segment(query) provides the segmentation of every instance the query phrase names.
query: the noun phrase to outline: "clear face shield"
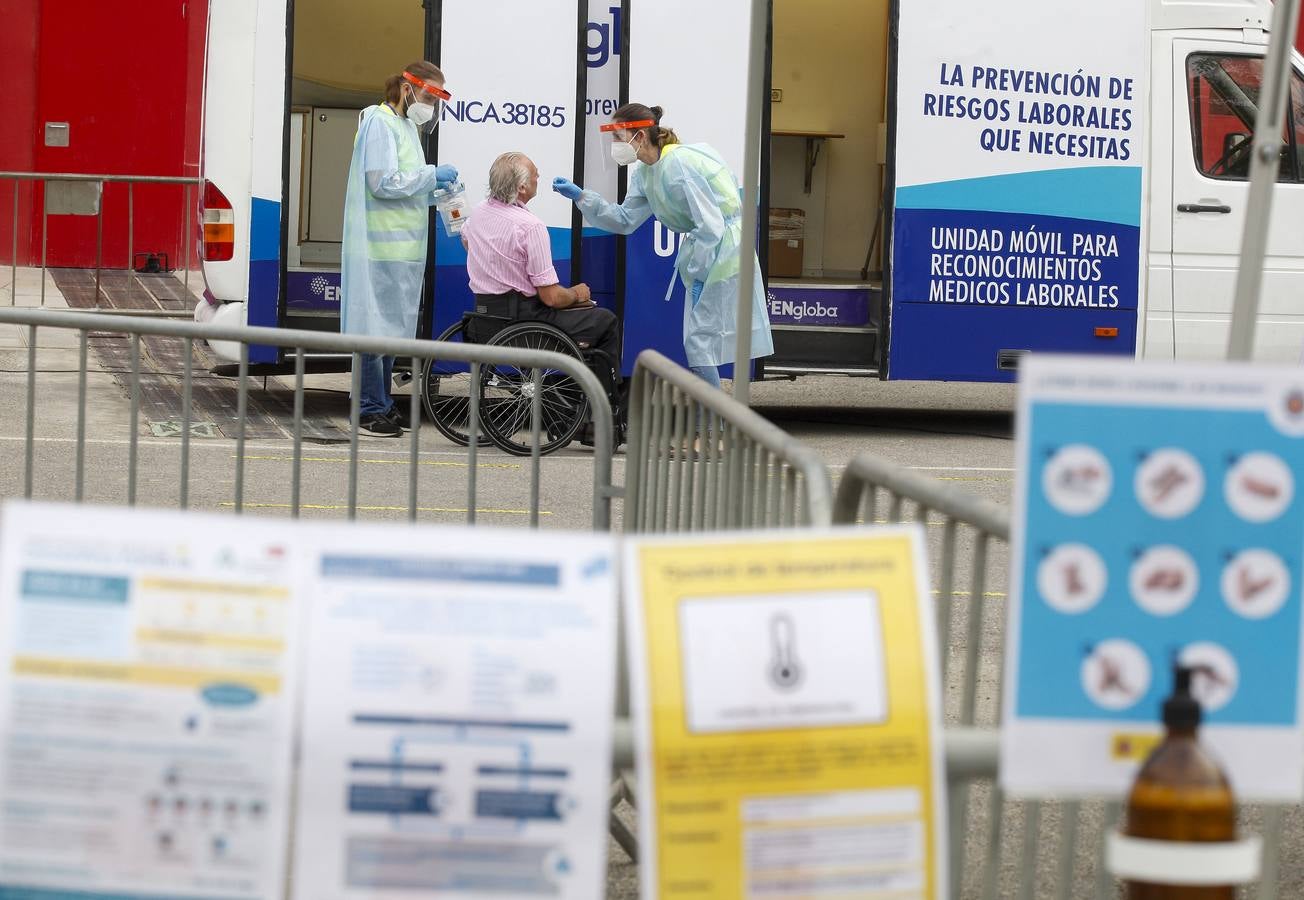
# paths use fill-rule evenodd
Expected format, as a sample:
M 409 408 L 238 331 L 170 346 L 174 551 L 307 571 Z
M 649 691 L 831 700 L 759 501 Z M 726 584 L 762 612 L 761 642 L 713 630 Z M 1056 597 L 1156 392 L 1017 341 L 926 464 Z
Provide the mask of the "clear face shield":
M 613 122 L 600 126 L 600 132 L 611 138 L 602 157 L 605 172 L 612 173 L 635 162 L 638 154 L 647 141 L 647 133 L 643 129 L 656 125 L 654 120 L 639 120 L 626 122 Z
M 405 71 L 402 76 L 412 89 L 414 99 L 409 103 L 406 113 L 407 117 L 420 129 L 427 132 L 431 131 L 438 126 L 443 102 L 451 99 L 451 94 L 441 86 L 431 81 L 423 79 Z

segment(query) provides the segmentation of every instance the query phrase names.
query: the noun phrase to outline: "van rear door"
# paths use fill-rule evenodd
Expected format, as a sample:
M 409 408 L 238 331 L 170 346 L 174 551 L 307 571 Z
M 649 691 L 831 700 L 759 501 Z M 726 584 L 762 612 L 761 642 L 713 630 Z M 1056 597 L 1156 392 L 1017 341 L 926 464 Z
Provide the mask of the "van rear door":
M 1176 125 L 1173 136 L 1173 314 L 1178 359 L 1221 359 L 1225 354 L 1248 196 L 1250 152 L 1263 68 L 1263 46 L 1238 42 L 1186 39 L 1173 41 L 1174 84 L 1185 86 L 1175 94 Z M 1304 218 L 1304 100 L 1304 85 L 1297 67 L 1293 75 L 1285 138 L 1273 204 L 1254 358 L 1296 363 L 1304 346 L 1304 232 L 1298 225 Z

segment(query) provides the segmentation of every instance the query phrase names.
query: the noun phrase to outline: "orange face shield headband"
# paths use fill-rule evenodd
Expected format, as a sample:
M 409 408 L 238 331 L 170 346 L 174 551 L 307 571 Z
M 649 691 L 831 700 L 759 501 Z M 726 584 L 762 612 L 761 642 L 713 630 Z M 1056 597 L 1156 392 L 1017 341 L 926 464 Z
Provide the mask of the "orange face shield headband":
M 600 126 L 600 132 L 605 133 L 610 133 L 618 131 L 635 130 L 642 128 L 655 126 L 657 123 L 653 120 L 638 120 L 627 122 L 616 122 L 605 124 Z
M 402 77 L 411 85 L 420 90 L 428 93 L 444 101 L 451 100 L 451 93 L 441 87 L 430 81 L 419 78 L 404 70 Z

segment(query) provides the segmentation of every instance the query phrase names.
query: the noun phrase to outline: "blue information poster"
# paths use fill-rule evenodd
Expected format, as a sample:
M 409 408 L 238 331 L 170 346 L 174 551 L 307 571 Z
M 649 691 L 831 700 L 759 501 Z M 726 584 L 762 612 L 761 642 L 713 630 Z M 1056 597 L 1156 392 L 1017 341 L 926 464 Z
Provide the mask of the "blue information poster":
M 1243 365 L 1190 366 L 1034 356 L 1025 362 L 1021 375 L 1001 782 L 1012 795 L 1116 795 L 1128 789 L 1138 766 L 1160 738 L 1160 706 L 1171 691 L 1174 662 L 1195 668 L 1194 690 L 1205 711 L 1204 738 L 1224 765 L 1239 798 L 1298 802 L 1304 789 L 1304 730 L 1300 729 L 1301 563 L 1304 543 L 1304 370 Z

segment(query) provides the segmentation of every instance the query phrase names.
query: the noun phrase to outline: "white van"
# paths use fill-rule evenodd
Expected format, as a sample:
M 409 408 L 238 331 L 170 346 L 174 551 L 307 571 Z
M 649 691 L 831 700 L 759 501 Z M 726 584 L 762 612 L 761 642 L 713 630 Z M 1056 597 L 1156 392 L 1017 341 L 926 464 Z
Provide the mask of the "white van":
M 1248 155 L 1270 16 L 1268 0 L 1099 0 L 870 0 L 821 4 L 774 0 L 763 199 L 773 234 L 763 238 L 776 349 L 759 374 L 777 376 L 832 372 L 897 379 L 1008 380 L 1021 352 L 1050 350 L 1186 359 L 1219 359 L 1225 348 L 1248 186 Z M 741 42 L 747 0 L 617 0 L 583 5 L 570 0 L 382 0 L 363 5 L 340 0 L 211 0 L 204 141 L 204 276 L 223 317 L 252 324 L 334 329 L 340 300 L 338 264 L 344 182 L 359 109 L 376 101 L 384 78 L 409 61 L 426 57 L 445 66 L 453 93 L 430 153 L 460 167 L 472 189 L 498 151 L 520 148 L 545 161 L 544 182 L 561 173 L 616 196 L 617 184 L 596 166 L 596 128 L 624 98 L 661 105 L 686 142 L 707 141 L 741 172 L 746 48 Z M 546 191 L 531 207 L 548 220 L 563 278 L 588 281 L 626 323 L 625 366 L 646 346 L 679 356 L 679 315 L 663 303 L 675 243 L 654 222 L 622 241 L 586 228 Z M 1304 69 L 1297 55 L 1280 179 L 1275 196 L 1256 359 L 1296 361 L 1304 336 Z M 470 304 L 458 248 L 434 228 L 423 336 L 436 336 Z M 517 109 L 561 109 L 563 116 L 507 118 L 486 113 L 509 103 Z M 1058 230 L 1030 253 L 1010 235 Z M 275 352 L 259 350 L 252 362 L 277 363 Z

